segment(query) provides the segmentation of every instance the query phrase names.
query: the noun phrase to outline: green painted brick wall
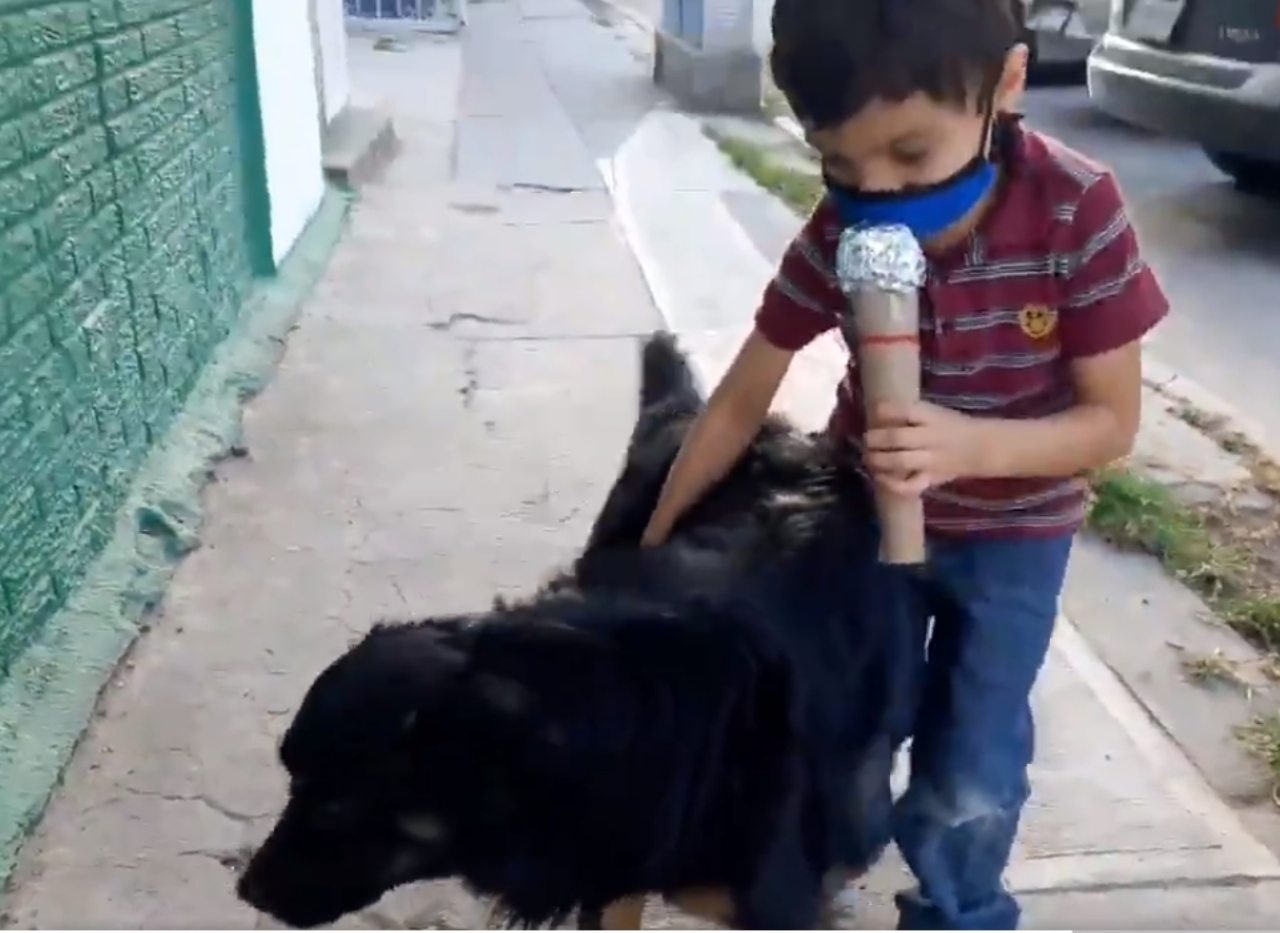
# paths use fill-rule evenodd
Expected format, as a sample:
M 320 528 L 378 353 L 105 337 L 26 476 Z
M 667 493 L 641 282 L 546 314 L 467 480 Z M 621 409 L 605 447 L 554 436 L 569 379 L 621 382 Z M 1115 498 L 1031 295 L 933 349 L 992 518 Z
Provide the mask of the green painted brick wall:
M 229 333 L 252 281 L 242 192 L 243 155 L 236 109 L 235 25 L 231 0 L 0 0 L 0 674 L 65 599 L 105 542 L 134 471 L 175 414 L 214 347 Z

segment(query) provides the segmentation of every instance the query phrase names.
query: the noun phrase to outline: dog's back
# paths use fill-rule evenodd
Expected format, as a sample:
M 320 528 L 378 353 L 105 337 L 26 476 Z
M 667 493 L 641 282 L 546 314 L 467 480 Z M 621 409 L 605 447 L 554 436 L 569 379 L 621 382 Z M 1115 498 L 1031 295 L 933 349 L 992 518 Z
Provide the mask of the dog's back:
M 679 520 L 671 535 L 671 542 L 695 544 L 720 552 L 741 550 L 766 530 L 776 534 L 826 510 L 840 494 L 848 498 L 861 496 L 860 486 L 839 475 L 837 453 L 823 436 L 802 434 L 783 419 L 770 416 L 735 467 Z M 586 554 L 603 547 L 636 546 L 655 505 L 668 472 L 688 430 L 705 405 L 687 359 L 670 333 L 658 332 L 646 339 L 641 350 L 639 409 L 623 464 L 587 539 Z M 794 516 L 791 523 L 781 521 L 783 515 Z

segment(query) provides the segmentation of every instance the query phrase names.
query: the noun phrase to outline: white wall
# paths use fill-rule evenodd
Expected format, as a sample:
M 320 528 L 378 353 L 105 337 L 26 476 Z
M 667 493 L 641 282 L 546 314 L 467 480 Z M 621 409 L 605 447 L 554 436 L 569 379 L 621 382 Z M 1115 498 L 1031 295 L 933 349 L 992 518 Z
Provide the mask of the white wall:
M 757 52 L 767 59 L 768 53 L 772 45 L 771 18 L 773 4 L 772 0 L 754 0 L 753 7 L 753 25 L 752 32 L 753 44 Z
M 348 65 L 346 24 L 343 0 L 315 0 L 317 28 L 319 39 L 324 96 L 322 116 L 326 122 L 331 121 L 347 104 L 350 98 L 350 85 Z
M 287 255 L 322 200 L 325 190 L 321 159 L 321 143 L 315 82 L 315 63 L 308 0 L 253 0 L 255 50 L 265 146 L 267 187 L 270 203 L 272 252 L 277 263 Z

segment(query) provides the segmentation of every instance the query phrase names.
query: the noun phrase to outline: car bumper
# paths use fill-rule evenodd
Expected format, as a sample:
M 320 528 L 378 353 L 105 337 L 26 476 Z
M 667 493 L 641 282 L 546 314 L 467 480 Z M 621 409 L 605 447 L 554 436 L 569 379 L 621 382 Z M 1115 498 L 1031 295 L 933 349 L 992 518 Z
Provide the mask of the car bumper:
M 1254 64 L 1194 54 L 1168 52 L 1110 34 L 1100 41 L 1088 58 L 1087 77 L 1091 101 L 1102 111 L 1125 122 L 1169 136 L 1190 140 L 1210 149 L 1280 162 L 1280 64 Z

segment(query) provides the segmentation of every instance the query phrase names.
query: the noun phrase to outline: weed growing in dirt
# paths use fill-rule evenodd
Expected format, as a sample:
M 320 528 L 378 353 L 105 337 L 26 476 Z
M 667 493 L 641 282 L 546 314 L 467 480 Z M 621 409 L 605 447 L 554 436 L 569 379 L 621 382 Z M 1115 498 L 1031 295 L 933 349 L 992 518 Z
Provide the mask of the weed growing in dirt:
M 1180 576 L 1192 580 L 1205 578 L 1206 574 L 1216 577 L 1217 557 L 1215 544 L 1199 517 L 1179 504 L 1165 487 L 1119 467 L 1110 467 L 1100 471 L 1093 477 L 1089 521 L 1092 530 L 1118 546 L 1151 554 L 1157 557 Z
M 1256 718 L 1252 723 L 1237 730 L 1237 735 L 1246 748 L 1269 768 L 1272 775 L 1280 775 L 1280 716 L 1269 716 Z M 1273 786 L 1272 801 L 1280 807 L 1280 780 Z
M 1198 657 L 1182 657 L 1181 664 L 1184 674 L 1189 681 L 1198 685 L 1207 687 L 1226 686 L 1245 689 L 1244 685 L 1234 663 L 1216 651 L 1210 655 Z
M 1232 511 L 1229 503 L 1194 506 L 1181 503 L 1165 486 L 1118 466 L 1099 471 L 1094 477 L 1087 528 L 1118 548 L 1152 554 L 1167 570 L 1198 593 L 1223 620 L 1261 648 L 1270 651 L 1280 650 L 1280 580 L 1272 572 L 1271 559 L 1257 548 L 1265 539 L 1251 533 L 1250 524 Z
M 1230 422 L 1222 416 L 1205 412 L 1186 402 L 1173 410 L 1176 416 L 1213 440 L 1226 452 L 1238 458 L 1249 471 L 1255 484 L 1259 490 L 1275 497 L 1280 497 L 1280 465 L 1267 456 L 1257 445 L 1241 432 L 1232 428 Z
M 748 142 L 717 133 L 713 138 L 721 150 L 737 168 L 778 197 L 798 214 L 808 215 L 823 193 L 823 185 L 819 177 L 782 165 L 759 147 Z

